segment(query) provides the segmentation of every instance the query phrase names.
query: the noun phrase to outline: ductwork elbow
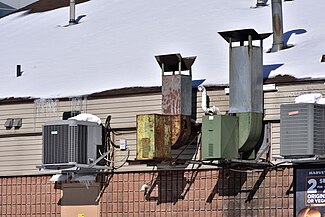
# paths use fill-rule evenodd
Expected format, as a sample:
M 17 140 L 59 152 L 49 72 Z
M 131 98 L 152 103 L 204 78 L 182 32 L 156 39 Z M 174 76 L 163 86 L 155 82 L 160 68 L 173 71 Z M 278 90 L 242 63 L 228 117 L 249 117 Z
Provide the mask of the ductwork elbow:
M 263 115 L 262 113 L 246 112 L 244 113 L 237 113 L 236 116 L 238 117 L 239 123 L 239 152 L 245 152 L 250 151 L 255 148 L 255 147 L 258 143 L 261 137 L 262 131 L 262 127 Z

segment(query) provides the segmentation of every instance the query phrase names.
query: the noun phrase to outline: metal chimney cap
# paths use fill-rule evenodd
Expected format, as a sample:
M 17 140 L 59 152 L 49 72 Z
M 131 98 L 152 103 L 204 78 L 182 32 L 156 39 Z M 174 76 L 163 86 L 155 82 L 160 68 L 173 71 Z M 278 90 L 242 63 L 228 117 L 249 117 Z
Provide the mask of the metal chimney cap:
M 182 57 L 181 54 L 177 53 L 178 54 L 172 54 L 155 56 L 156 59 L 159 65 L 163 70 L 165 72 L 178 71 L 179 69 L 179 63 L 181 63 L 181 70 L 183 71 L 190 70 L 196 58 L 196 56 L 190 57 Z M 164 69 L 162 68 L 164 65 Z
M 263 40 L 273 34 L 274 33 L 267 33 L 259 34 L 253 29 L 242 29 L 240 30 L 226 31 L 222 32 L 218 32 L 228 43 L 233 42 L 241 42 L 250 40 L 248 39 L 249 35 L 252 37 L 252 40 Z

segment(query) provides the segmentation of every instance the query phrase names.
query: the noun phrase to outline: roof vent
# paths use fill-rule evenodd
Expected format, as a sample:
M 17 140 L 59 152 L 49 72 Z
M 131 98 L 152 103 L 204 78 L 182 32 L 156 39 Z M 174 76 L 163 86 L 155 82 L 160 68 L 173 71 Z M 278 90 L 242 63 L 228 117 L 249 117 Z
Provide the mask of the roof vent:
M 162 110 L 163 114 L 174 115 L 182 114 L 183 115 L 191 115 L 192 101 L 192 66 L 196 58 L 197 57 L 183 57 L 179 54 L 175 54 L 161 55 L 155 57 L 158 63 L 162 70 Z M 189 74 L 182 74 L 182 71 L 189 71 Z
M 273 44 L 270 52 L 277 52 L 281 50 L 286 48 L 286 46 L 284 42 L 283 28 L 282 1 L 283 0 L 272 0 L 271 3 L 272 9 L 272 13 L 273 33 Z
M 322 55 L 321 60 L 321 62 L 325 62 L 325 55 Z
M 70 0 L 70 17 L 69 24 L 72 25 L 77 23 L 75 17 L 75 0 Z
M 262 7 L 266 6 L 265 0 L 257 0 L 256 8 L 257 7 Z
M 262 72 L 263 62 L 263 40 L 271 35 L 271 33 L 258 34 L 254 29 L 242 29 L 233 31 L 219 32 L 219 33 L 229 44 L 230 51 L 229 62 L 230 60 L 229 79 L 229 83 L 230 91 L 229 95 L 230 101 L 229 103 L 230 109 L 229 113 L 252 112 L 263 113 L 263 76 Z M 253 41 L 257 40 L 259 40 L 260 46 L 253 45 Z M 235 46 L 238 41 L 240 46 Z
M 22 75 L 23 71 L 21 69 L 21 65 L 17 65 L 16 68 L 16 77 L 20 77 Z

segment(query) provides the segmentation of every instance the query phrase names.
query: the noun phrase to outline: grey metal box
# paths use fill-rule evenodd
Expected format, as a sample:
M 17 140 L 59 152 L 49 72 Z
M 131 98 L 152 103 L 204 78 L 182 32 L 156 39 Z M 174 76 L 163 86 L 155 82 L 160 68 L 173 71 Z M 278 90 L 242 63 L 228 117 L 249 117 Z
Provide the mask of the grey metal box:
M 297 104 L 285 104 L 281 105 L 280 112 L 280 155 L 289 158 L 305 157 L 325 154 L 325 105 L 305 103 L 301 103 Z
M 88 164 L 97 159 L 97 145 L 102 145 L 102 130 L 101 126 L 96 123 L 84 121 L 70 120 L 61 120 L 55 121 L 46 122 L 43 126 L 42 138 L 43 148 L 43 164 L 53 164 L 68 163 L 72 162 L 80 164 Z

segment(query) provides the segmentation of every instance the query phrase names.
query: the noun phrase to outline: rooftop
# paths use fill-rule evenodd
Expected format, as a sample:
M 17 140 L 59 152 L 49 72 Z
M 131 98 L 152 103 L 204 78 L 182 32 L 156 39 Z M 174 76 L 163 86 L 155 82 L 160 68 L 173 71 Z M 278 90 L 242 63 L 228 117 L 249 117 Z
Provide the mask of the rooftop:
M 126 0 L 80 0 L 76 8 L 76 14 L 80 23 L 69 26 L 69 7 L 60 0 L 55 2 L 62 2 L 54 7 L 47 4 L 52 0 L 41 0 L 16 13 L 0 19 L 0 30 L 3 34 L 0 43 L 2 53 L 0 61 L 0 98 L 19 98 L 23 97 L 40 98 L 55 98 L 85 95 L 120 88 L 161 86 L 161 69 L 154 56 L 180 53 L 183 57 L 198 56 L 192 67 L 193 79 L 205 79 L 204 85 L 216 85 L 228 83 L 228 43 L 217 33 L 240 29 L 254 29 L 259 33 L 272 33 L 271 6 L 255 8 L 256 0 L 231 1 L 227 0 L 181 0 L 177 1 L 171 0 L 160 1 L 156 0 L 135 0 L 131 2 Z M 275 53 L 266 53 L 272 46 L 272 36 L 264 39 L 264 78 L 273 78 L 279 75 L 286 75 L 300 79 L 325 79 L 325 63 L 320 62 L 320 58 L 325 52 L 325 21 L 323 14 L 325 7 L 322 0 L 305 1 L 297 0 L 283 2 L 284 32 L 285 41 L 294 47 Z M 16 65 L 21 65 L 22 75 L 16 78 Z

